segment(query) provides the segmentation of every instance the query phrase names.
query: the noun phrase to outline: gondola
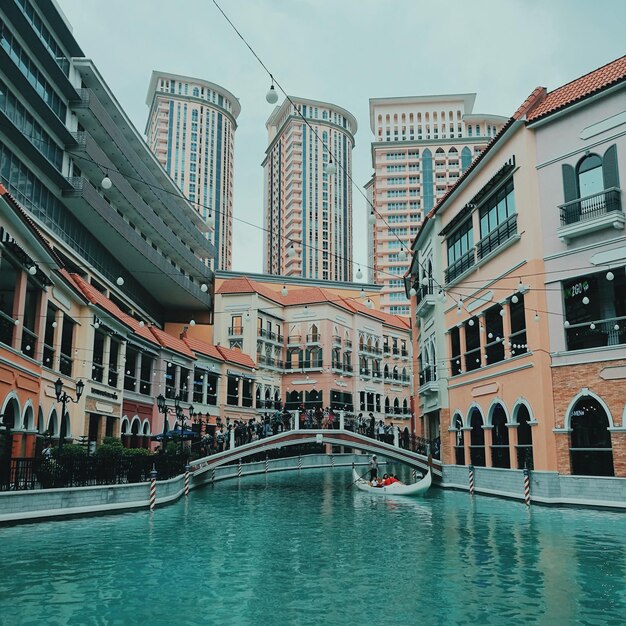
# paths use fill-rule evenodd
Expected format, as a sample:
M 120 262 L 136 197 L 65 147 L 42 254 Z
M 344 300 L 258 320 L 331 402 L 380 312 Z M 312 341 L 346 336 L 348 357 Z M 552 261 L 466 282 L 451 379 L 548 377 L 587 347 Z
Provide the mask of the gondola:
M 414 496 L 424 495 L 430 487 L 432 482 L 432 476 L 430 468 L 424 477 L 414 484 L 408 484 L 394 483 L 388 486 L 378 487 L 373 487 L 353 469 L 353 474 L 354 484 L 362 491 L 379 495 L 391 495 Z

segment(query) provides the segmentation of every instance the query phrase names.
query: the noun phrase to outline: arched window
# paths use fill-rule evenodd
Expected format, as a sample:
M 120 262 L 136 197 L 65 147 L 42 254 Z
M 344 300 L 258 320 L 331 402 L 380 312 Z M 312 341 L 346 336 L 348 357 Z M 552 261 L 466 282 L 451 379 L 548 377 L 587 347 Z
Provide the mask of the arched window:
M 485 466 L 485 445 L 482 414 L 478 408 L 473 408 L 470 414 L 469 424 L 471 428 L 470 441 L 470 453 L 471 463 L 476 466 Z
M 391 413 L 390 405 L 390 401 L 388 397 L 387 398 L 386 396 L 384 405 L 385 407 L 385 414 L 387 414 L 387 415 Z
M 467 170 L 471 164 L 472 157 L 470 149 L 466 145 L 461 152 L 461 168 L 463 172 Z
M 261 397 L 261 389 L 258 385 L 256 391 L 256 408 L 263 408 L 264 405 L 263 405 Z
M 394 414 L 398 415 L 399 413 L 400 415 L 400 406 L 398 398 L 397 397 L 394 401 L 393 405 L 394 407 Z
M 590 154 L 582 159 L 577 166 L 577 177 L 579 197 L 583 198 L 601 192 L 604 188 L 602 166 L 602 160 L 597 154 Z
M 586 396 L 579 399 L 570 412 L 571 434 L 571 442 L 570 446 L 572 474 L 579 475 L 614 476 L 613 457 L 611 443 L 611 435 L 609 429 L 609 418 L 603 406 L 593 396 Z
M 458 465 L 465 465 L 464 433 L 462 420 L 460 415 L 457 415 L 454 420 L 455 438 L 455 463 Z
M 192 91 L 192 96 L 194 97 L 198 97 L 200 96 L 200 92 L 199 88 L 195 87 L 194 87 Z
M 492 467 L 505 468 L 510 468 L 509 435 L 507 424 L 506 415 L 503 406 L 499 404 L 494 407 L 492 415 L 492 444 L 491 448 L 492 462 Z
M 389 377 L 389 366 L 386 364 L 385 363 L 384 370 L 384 379 L 388 379 Z
M 528 408 L 521 404 L 517 412 L 516 420 L 518 424 L 517 433 L 518 440 L 517 447 L 517 465 L 519 469 L 534 469 L 532 438 L 532 431 L 529 422 L 531 420 Z

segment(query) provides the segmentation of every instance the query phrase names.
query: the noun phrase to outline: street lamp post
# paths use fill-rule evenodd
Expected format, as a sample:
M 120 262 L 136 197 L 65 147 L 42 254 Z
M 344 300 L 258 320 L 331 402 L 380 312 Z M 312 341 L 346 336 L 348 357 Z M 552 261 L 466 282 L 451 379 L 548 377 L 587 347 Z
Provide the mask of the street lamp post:
M 58 447 L 61 448 L 63 439 L 61 429 L 66 411 L 67 402 L 78 403 L 83 393 L 85 384 L 81 379 L 76 382 L 76 398 L 72 397 L 63 390 L 63 382 L 59 377 L 54 384 L 56 400 L 62 404 L 62 410 L 59 422 L 59 442 Z

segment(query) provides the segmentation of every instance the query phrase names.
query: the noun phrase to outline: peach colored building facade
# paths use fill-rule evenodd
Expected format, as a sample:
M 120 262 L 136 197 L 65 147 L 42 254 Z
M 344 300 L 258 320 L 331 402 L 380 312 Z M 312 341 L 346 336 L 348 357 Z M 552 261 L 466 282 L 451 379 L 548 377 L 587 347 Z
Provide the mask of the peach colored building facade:
M 292 97 L 276 107 L 266 124 L 269 144 L 263 164 L 265 178 L 264 201 L 264 217 L 266 232 L 264 242 L 264 270 L 269 274 L 337 281 L 350 281 L 352 277 L 352 152 L 357 125 L 355 117 L 344 109 L 335 105 L 318 101 Z M 325 170 L 331 159 L 329 151 L 337 171 L 329 175 Z
M 410 424 L 411 412 L 410 397 L 412 362 L 409 325 L 407 319 L 382 313 L 374 308 L 379 288 L 371 285 L 357 285 L 288 278 L 275 279 L 261 275 L 255 276 L 219 273 L 216 294 L 216 306 L 220 312 L 215 318 L 214 343 L 250 354 L 256 363 L 254 387 L 255 407 L 261 410 L 273 410 L 280 405 L 296 411 L 303 403 L 306 408 L 327 407 L 366 415 L 372 412 L 376 419 L 404 427 Z
M 231 93 L 219 85 L 200 79 L 157 71 L 153 71 L 149 85 L 146 103 L 150 109 L 145 132 L 149 146 L 161 164 L 211 229 L 209 237 L 216 250 L 216 257 L 209 262 L 213 269 L 230 269 L 232 262 L 232 229 L 234 144 L 237 119 L 241 109 L 238 99 Z
M 370 271 L 370 281 L 382 285 L 382 310 L 392 313 L 409 315 L 409 303 L 406 298 L 402 278 L 409 265 L 407 253 L 424 217 L 467 168 L 473 160 L 500 129 L 506 120 L 502 116 L 472 114 L 476 94 L 380 98 L 370 99 L 370 125 L 374 138 L 371 147 L 372 165 L 375 174 L 365 190 L 376 211 L 369 218 L 368 241 L 372 250 L 373 267 Z
M 624 168 L 623 97 L 626 80 L 626 57 L 551 92 L 537 87 L 457 184 L 427 217 L 414 242 L 410 272 L 412 307 L 417 324 L 415 350 L 419 352 L 419 422 L 426 436 L 432 439 L 439 423 L 443 461 L 448 464 L 555 471 L 564 474 L 626 477 L 624 354 L 626 343 L 625 275 L 623 239 L 624 213 L 618 182 Z

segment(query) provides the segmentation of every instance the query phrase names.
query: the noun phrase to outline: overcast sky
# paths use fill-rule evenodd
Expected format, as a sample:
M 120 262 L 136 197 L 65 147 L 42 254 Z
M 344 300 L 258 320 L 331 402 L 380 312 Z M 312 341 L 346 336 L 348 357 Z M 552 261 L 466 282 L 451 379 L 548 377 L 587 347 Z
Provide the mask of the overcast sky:
M 353 178 L 359 189 L 353 189 L 354 262 L 366 267 L 366 201 L 358 192 L 371 176 L 368 98 L 379 97 L 477 92 L 475 111 L 509 116 L 538 84 L 552 89 L 625 54 L 626 1 L 615 0 L 217 0 L 226 13 L 289 94 L 331 102 L 352 111 L 359 124 L 354 152 Z M 75 35 L 86 56 L 92 58 L 135 125 L 143 134 L 148 111 L 145 101 L 151 71 L 155 69 L 202 78 L 223 86 L 239 98 L 242 108 L 235 137 L 233 270 L 262 272 L 262 231 L 237 219 L 263 226 L 263 173 L 261 165 L 267 143 L 265 123 L 273 108 L 264 99 L 270 82 L 263 68 L 209 0 L 57 0 L 73 27 Z

